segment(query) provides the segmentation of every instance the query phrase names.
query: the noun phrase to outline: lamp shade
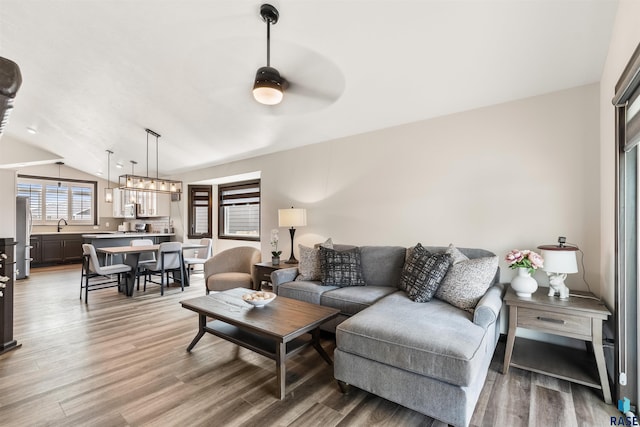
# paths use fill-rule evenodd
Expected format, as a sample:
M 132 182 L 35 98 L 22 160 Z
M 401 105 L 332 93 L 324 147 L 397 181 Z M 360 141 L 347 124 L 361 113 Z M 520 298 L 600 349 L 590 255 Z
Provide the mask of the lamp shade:
M 283 97 L 282 79 L 278 71 L 272 67 L 261 67 L 257 72 L 254 84 L 253 93 L 255 100 L 262 104 L 269 105 L 277 105 L 282 101 Z
M 279 227 L 294 227 L 305 226 L 307 225 L 306 216 L 306 209 L 300 208 L 292 208 L 286 209 L 278 209 L 278 217 Z
M 549 245 L 551 246 L 539 246 L 544 262 L 543 270 L 550 273 L 577 273 L 578 269 L 575 252 L 579 249 L 575 247 L 559 246 Z

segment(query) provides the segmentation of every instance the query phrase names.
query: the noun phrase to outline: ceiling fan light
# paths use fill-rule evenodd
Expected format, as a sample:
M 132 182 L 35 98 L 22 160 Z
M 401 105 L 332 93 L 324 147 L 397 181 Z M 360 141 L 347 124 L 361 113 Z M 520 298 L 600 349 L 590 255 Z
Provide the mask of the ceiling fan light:
M 262 67 L 257 70 L 253 91 L 253 95 L 256 101 L 262 104 L 269 105 L 277 105 L 283 100 L 283 92 L 282 85 L 283 81 L 278 71 L 272 67 Z

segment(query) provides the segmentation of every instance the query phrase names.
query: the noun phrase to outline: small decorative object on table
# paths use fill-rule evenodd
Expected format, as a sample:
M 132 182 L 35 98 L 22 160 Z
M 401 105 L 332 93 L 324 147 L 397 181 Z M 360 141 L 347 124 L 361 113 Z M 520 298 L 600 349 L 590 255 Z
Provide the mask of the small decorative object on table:
M 242 299 L 246 302 L 257 307 L 261 307 L 271 302 L 276 298 L 276 294 L 269 292 L 259 291 L 257 292 L 247 293 L 242 296 Z
M 537 290 L 538 286 L 537 282 L 532 276 L 537 268 L 543 267 L 544 260 L 538 253 L 528 250 L 522 250 L 514 249 L 505 256 L 505 260 L 508 264 L 509 268 L 517 270 L 517 276 L 512 279 L 511 283 L 511 287 L 516 293 L 517 297 L 530 298 L 533 292 Z
M 280 256 L 282 252 L 278 250 L 279 234 L 279 233 L 278 229 L 272 229 L 271 232 L 271 246 L 275 249 L 271 252 L 272 254 L 272 264 L 275 265 L 279 265 L 280 263 Z

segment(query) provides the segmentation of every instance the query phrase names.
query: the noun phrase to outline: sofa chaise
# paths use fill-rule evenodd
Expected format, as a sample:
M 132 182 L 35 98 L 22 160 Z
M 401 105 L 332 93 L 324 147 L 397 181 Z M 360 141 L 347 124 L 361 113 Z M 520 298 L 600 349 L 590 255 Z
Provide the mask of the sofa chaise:
M 482 295 L 473 310 L 464 310 L 437 298 L 424 303 L 412 301 L 405 291 L 399 289 L 403 269 L 412 249 L 394 246 L 365 246 L 358 248 L 364 286 L 325 286 L 318 280 L 300 280 L 298 268 L 279 269 L 271 274 L 274 290 L 278 295 L 341 309 L 341 313 L 335 321 L 323 325 L 323 329 L 335 332 L 334 375 L 344 393 L 352 385 L 449 424 L 457 426 L 467 426 L 471 419 L 499 337 L 499 323 L 504 287 L 499 282 L 499 271 L 495 254 L 483 249 L 458 248 L 460 254 L 470 260 L 495 258 L 495 272 L 488 281 L 486 293 Z M 452 247 L 425 247 L 431 253 L 444 253 Z M 354 246 L 336 245 L 335 250 L 349 250 Z

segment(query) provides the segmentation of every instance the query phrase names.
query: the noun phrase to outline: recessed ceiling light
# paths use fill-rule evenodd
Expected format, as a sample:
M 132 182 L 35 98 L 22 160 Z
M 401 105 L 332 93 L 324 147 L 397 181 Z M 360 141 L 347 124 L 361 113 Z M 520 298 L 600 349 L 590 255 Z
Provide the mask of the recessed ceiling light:
M 122 169 L 123 168 L 123 164 L 120 162 L 119 161 L 116 165 L 116 166 L 118 169 Z
M 99 171 L 97 172 L 96 173 L 97 176 L 101 176 L 104 174 L 100 171 Z
M 37 134 L 37 129 L 36 129 L 33 127 L 27 127 L 27 132 L 34 135 Z

